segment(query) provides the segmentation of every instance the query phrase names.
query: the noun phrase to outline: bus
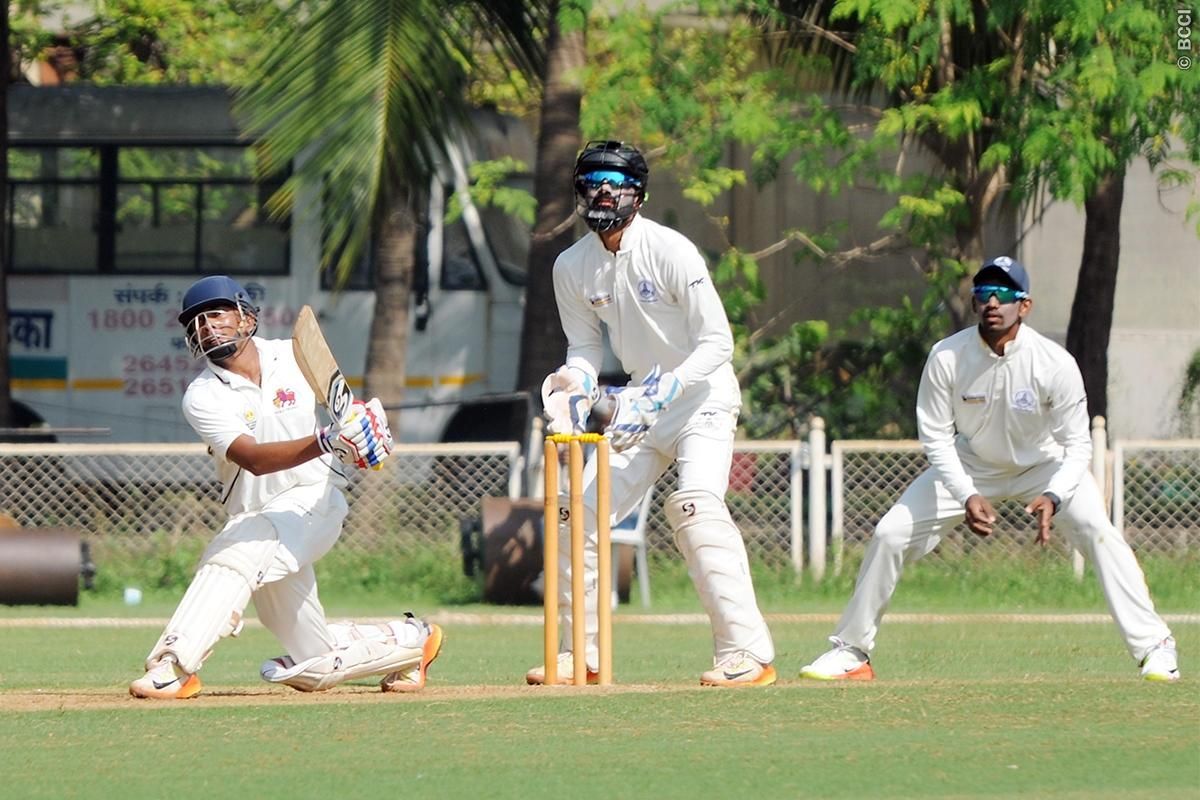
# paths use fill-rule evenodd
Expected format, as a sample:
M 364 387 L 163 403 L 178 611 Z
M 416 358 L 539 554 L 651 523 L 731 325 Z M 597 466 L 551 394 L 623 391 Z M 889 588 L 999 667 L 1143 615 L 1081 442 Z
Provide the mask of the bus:
M 85 430 L 102 431 L 108 442 L 170 442 L 195 440 L 179 409 L 183 390 L 203 365 L 190 357 L 176 319 L 183 291 L 202 274 L 228 274 L 240 281 L 259 308 L 260 336 L 286 339 L 300 307 L 311 304 L 350 383 L 361 388 L 373 302 L 371 257 L 365 256 L 339 292 L 319 266 L 321 244 L 314 197 L 300 197 L 290 219 L 271 219 L 265 202 L 282 180 L 255 180 L 255 152 L 235 119 L 231 91 L 220 87 L 11 87 L 8 101 L 10 149 L 7 211 L 11 388 L 18 425 L 77 431 L 57 437 L 62 441 L 82 441 Z M 511 216 L 470 202 L 468 168 L 472 160 L 510 156 L 532 164 L 534 138 L 520 121 L 480 110 L 473 133 L 455 146 L 429 192 L 428 231 L 414 274 L 404 402 L 395 434 L 402 441 L 520 440 L 528 403 L 511 393 L 515 385 L 529 229 Z M 462 212 L 448 222 L 447 204 L 457 194 Z

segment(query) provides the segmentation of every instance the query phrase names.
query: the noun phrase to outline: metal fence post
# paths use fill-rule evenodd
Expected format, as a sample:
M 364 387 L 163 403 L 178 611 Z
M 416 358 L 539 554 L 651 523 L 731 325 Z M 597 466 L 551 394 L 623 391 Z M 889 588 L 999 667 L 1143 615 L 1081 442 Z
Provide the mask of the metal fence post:
M 809 444 L 809 553 L 810 569 L 815 580 L 822 581 L 825 572 L 826 560 L 826 456 L 825 452 L 826 438 L 824 420 L 819 417 L 813 417 L 810 421 Z
M 789 476 L 791 559 L 796 577 L 800 579 L 804 566 L 803 539 L 803 477 L 802 450 L 801 445 L 798 441 L 793 443 L 790 453 Z

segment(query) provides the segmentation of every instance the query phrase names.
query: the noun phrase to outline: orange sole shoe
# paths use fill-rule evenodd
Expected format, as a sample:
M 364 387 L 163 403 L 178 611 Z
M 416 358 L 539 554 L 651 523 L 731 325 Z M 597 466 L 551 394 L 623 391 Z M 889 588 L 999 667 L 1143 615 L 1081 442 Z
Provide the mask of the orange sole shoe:
M 130 696 L 140 699 L 189 699 L 198 695 L 202 688 L 202 683 L 196 674 L 189 676 L 177 690 L 170 692 L 141 690 L 132 685 L 129 689 Z
M 865 681 L 874 680 L 876 676 L 870 663 L 865 663 L 848 673 L 840 675 L 832 675 L 801 671 L 800 676 L 802 678 L 825 681 L 838 681 L 842 680 L 861 681 Z
M 772 665 L 766 665 L 761 674 L 752 680 L 746 681 L 739 680 L 707 679 L 702 677 L 700 682 L 702 686 L 730 688 L 751 687 L 759 687 L 773 685 L 777 680 L 777 673 Z
M 444 632 L 440 625 L 430 624 L 430 633 L 425 642 L 422 649 L 422 660 L 418 668 L 418 678 L 416 682 L 406 682 L 398 680 L 402 674 L 398 672 L 390 673 L 384 677 L 380 685 L 383 692 L 409 693 L 416 692 L 424 688 L 429 667 L 439 655 L 445 640 Z

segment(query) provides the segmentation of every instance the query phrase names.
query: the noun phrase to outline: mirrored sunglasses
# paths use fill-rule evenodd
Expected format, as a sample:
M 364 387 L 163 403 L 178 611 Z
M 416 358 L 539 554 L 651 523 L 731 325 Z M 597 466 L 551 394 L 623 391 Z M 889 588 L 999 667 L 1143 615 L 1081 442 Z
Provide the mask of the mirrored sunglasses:
M 1011 287 L 998 285 L 983 285 L 973 287 L 973 297 L 980 303 L 985 305 L 994 294 L 1000 304 L 1008 304 L 1029 297 L 1028 293 Z
M 615 170 L 596 170 L 582 175 L 578 179 L 588 188 L 597 188 L 606 183 L 615 188 L 636 188 L 642 185 L 640 180 Z

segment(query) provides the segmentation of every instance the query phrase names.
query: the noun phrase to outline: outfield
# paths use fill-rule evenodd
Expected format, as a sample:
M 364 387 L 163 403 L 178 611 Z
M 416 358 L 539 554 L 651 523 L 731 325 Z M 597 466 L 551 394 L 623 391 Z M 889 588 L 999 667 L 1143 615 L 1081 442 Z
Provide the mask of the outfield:
M 221 645 L 202 671 L 206 692 L 196 700 L 159 703 L 132 700 L 124 690 L 163 620 L 126 617 L 92 628 L 70 610 L 35 626 L 40 609 L 6 609 L 0 616 L 0 781 L 5 797 L 389 797 L 586 798 L 739 797 L 1139 798 L 1200 796 L 1200 659 L 1200 615 L 1174 616 L 1185 679 L 1172 685 L 1142 683 L 1103 612 L 1049 620 L 1038 615 L 896 616 L 885 625 L 875 663 L 881 679 L 872 684 L 831 685 L 798 681 L 797 669 L 821 649 L 834 615 L 771 614 L 782 680 L 773 688 L 735 691 L 699 688 L 696 680 L 710 652 L 707 626 L 690 620 L 651 622 L 623 610 L 616 620 L 616 687 L 525 687 L 520 677 L 540 651 L 540 630 L 533 610 L 497 615 L 495 609 L 476 607 L 440 613 L 449 639 L 422 695 L 382 695 L 368 682 L 306 696 L 257 681 L 257 664 L 276 650 L 271 636 L 257 626 Z

